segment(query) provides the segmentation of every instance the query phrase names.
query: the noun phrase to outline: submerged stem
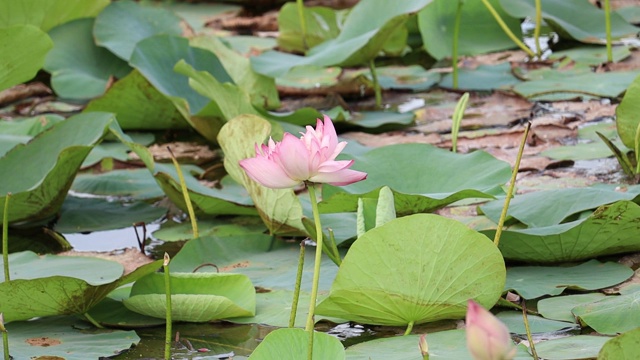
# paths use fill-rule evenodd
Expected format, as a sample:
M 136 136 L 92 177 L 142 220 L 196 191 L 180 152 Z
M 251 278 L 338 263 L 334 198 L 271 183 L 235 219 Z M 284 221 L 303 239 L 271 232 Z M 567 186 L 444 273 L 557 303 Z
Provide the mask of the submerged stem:
M 300 242 L 300 252 L 297 271 L 293 298 L 291 311 L 290 313 L 289 328 L 295 327 L 295 322 L 297 314 L 297 310 L 299 299 L 302 278 L 304 265 L 305 255 L 305 241 Z
M 5 282 L 10 281 L 10 276 L 8 254 L 8 226 L 9 224 L 8 217 L 9 201 L 12 193 L 7 193 L 5 200 L 3 217 L 2 240 L 3 265 L 4 269 L 4 274 Z
M 488 0 L 481 0 L 485 6 L 493 16 L 496 21 L 508 37 L 519 47 L 524 51 L 532 58 L 535 57 L 535 53 L 530 49 L 519 39 L 513 33 L 509 28 L 495 9 L 489 2 Z
M 519 170 L 520 163 L 530 128 L 531 128 L 531 122 L 528 122 L 524 132 L 523 136 L 518 152 L 514 166 L 511 179 L 510 180 L 510 184 L 507 192 L 505 201 L 496 231 L 494 239 L 494 243 L 497 247 L 499 244 L 500 238 L 506 217 L 511 198 L 513 194 L 515 187 L 516 178 Z
M 319 280 L 321 259 L 323 243 L 323 235 L 315 188 L 315 183 L 308 183 L 308 189 L 311 202 L 313 215 L 316 228 L 316 248 L 314 269 L 309 310 L 305 330 L 309 332 L 309 336 L 308 359 L 311 360 L 313 355 L 313 343 L 314 321 L 314 317 L 317 297 Z

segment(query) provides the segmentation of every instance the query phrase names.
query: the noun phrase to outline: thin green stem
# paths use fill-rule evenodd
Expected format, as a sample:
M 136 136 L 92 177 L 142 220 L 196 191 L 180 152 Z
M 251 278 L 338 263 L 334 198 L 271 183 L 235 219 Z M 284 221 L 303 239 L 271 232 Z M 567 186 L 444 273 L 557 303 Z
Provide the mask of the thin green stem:
M 453 34 L 452 62 L 452 66 L 453 72 L 452 74 L 453 78 L 453 89 L 458 89 L 458 75 L 459 71 L 458 66 L 458 53 L 459 37 L 461 18 L 462 11 L 464 0 L 458 0 L 458 4 L 455 18 Z
M 613 62 L 612 46 L 611 23 L 611 19 L 610 0 L 605 0 L 604 8 L 605 14 L 605 20 L 606 42 L 607 60 L 609 63 Z
M 97 328 L 102 329 L 105 327 L 103 326 L 98 322 L 88 313 L 84 313 L 83 315 L 87 321 L 88 321 Z
M 639 122 L 636 129 L 634 140 L 635 159 L 636 161 L 636 170 L 634 175 L 636 175 L 640 174 L 640 122 Z
M 12 358 L 10 355 L 9 349 L 8 332 L 5 327 L 4 324 L 4 318 L 3 313 L 0 313 L 0 332 L 2 332 L 4 358 L 4 360 L 11 360 Z
M 382 99 L 381 88 L 378 79 L 374 59 L 370 59 L 369 66 L 373 82 L 374 89 L 375 95 L 375 100 L 376 108 L 380 109 L 382 106 Z
M 508 37 L 519 47 L 526 52 L 528 56 L 532 58 L 535 57 L 535 53 L 530 49 L 519 39 L 515 35 L 508 27 L 501 17 L 495 9 L 489 2 L 488 0 L 481 0 L 485 6 L 493 16 L 496 21 Z
M 407 326 L 407 327 L 403 335 L 405 336 L 410 334 L 412 330 L 414 325 L 414 321 L 411 321 Z
M 165 251 L 164 256 L 163 268 L 164 274 L 165 293 L 166 297 L 166 320 L 165 337 L 164 360 L 171 360 L 171 348 L 172 326 L 172 316 L 171 293 L 171 285 L 170 272 L 169 267 L 170 259 L 169 255 Z
M 188 212 L 192 227 L 193 237 L 198 239 L 199 234 L 197 221 L 193 207 L 190 198 L 184 177 L 181 169 L 177 160 L 170 147 L 166 147 L 169 151 L 170 155 L 178 176 L 181 188 L 182 193 Z
M 541 0 L 535 0 L 536 11 L 535 15 L 535 19 L 534 38 L 536 49 L 536 53 L 539 59 L 541 58 L 542 54 L 542 49 L 540 43 L 540 38 L 542 18 Z
M 10 280 L 9 262 L 8 255 L 8 228 L 9 224 L 8 217 L 9 204 L 11 193 L 7 193 L 5 200 L 3 218 L 2 241 L 2 247 L 4 271 L 5 282 L 11 281 Z
M 523 136 L 518 152 L 514 166 L 511 179 L 510 180 L 510 184 L 507 192 L 505 201 L 495 234 L 494 241 L 495 246 L 498 247 L 499 245 L 500 238 L 503 228 L 511 198 L 514 192 L 517 174 L 518 174 L 519 168 L 529 131 L 531 127 L 531 122 L 529 122 L 525 128 Z
M 319 280 L 321 259 L 323 243 L 323 235 L 315 188 L 315 183 L 308 183 L 308 189 L 312 207 L 312 210 L 316 227 L 316 248 L 314 269 L 309 310 L 305 330 L 309 332 L 308 360 L 312 360 L 313 352 L 314 317 L 317 297 Z
M 303 0 L 297 0 L 297 5 L 298 15 L 301 27 L 301 31 L 303 47 L 304 47 L 305 51 L 308 50 L 307 37 L 307 30 L 304 12 L 304 5 Z
M 456 105 L 452 119 L 451 139 L 452 143 L 452 152 L 455 153 L 457 152 L 457 141 L 461 124 L 462 119 L 469 99 L 469 93 L 465 92 L 459 100 Z
M 297 271 L 296 280 L 293 298 L 291 311 L 290 313 L 289 328 L 295 327 L 295 322 L 297 314 L 297 310 L 299 299 L 302 278 L 304 265 L 305 255 L 305 241 L 300 242 L 300 252 Z
M 532 340 L 531 332 L 529 324 L 527 312 L 525 299 L 523 297 L 521 303 L 523 315 L 523 320 L 527 337 L 529 343 L 529 347 L 535 360 L 538 360 L 539 358 L 536 351 L 533 339 Z

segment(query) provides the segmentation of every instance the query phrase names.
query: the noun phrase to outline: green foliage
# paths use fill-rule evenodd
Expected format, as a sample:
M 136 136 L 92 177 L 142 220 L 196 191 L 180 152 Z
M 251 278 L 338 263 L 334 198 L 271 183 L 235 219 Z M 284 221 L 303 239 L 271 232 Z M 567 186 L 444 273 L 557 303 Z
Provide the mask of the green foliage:
M 16 25 L 7 27 L 0 27 L 0 53 L 4 54 L 0 60 L 0 91 L 11 87 L 22 82 L 29 80 L 34 77 L 37 71 L 43 66 L 46 53 L 53 47 L 51 39 L 43 32 L 39 29 L 31 25 Z M 24 46 L 24 44 L 29 44 L 29 46 Z
M 268 334 L 249 357 L 252 360 L 268 360 L 272 359 L 295 360 L 306 358 L 309 346 L 309 333 L 301 329 L 289 328 L 275 330 Z M 339 340 L 335 337 L 321 332 L 316 332 L 313 336 L 313 359 L 330 359 L 341 360 L 345 359 L 345 352 L 343 347 Z
M 25 0 L 18 2 L 11 0 L 0 0 L 0 27 L 15 25 L 33 25 L 46 32 L 59 25 L 81 18 L 91 18 L 96 16 L 103 8 L 109 4 L 110 0 L 96 0 L 92 1 L 78 0 Z M 22 44 L 31 44 L 27 42 Z
M 598 360 L 631 360 L 635 358 L 640 350 L 640 328 L 626 332 L 606 342 L 598 354 Z

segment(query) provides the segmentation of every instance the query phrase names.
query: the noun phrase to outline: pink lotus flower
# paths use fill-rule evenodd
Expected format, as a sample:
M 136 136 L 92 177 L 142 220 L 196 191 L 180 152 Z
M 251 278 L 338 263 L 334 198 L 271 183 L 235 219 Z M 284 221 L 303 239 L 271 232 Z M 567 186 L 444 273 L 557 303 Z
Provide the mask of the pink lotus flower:
M 348 169 L 355 162 L 351 160 L 334 160 L 348 143 L 338 141 L 337 134 L 330 118 L 324 115 L 324 123 L 318 118 L 315 130 L 310 126 L 306 126 L 306 131 L 300 139 L 289 133 L 285 133 L 281 142 L 274 142 L 273 139 L 269 139 L 268 145 L 256 145 L 256 157 L 241 160 L 240 165 L 252 179 L 269 188 L 281 189 L 293 187 L 303 182 L 326 183 L 339 186 L 350 184 L 366 179 L 367 173 Z
M 514 358 L 516 351 L 507 328 L 504 324 L 488 311 L 472 300 L 469 300 L 466 318 L 466 328 L 467 346 L 472 356 L 476 360 L 509 360 Z

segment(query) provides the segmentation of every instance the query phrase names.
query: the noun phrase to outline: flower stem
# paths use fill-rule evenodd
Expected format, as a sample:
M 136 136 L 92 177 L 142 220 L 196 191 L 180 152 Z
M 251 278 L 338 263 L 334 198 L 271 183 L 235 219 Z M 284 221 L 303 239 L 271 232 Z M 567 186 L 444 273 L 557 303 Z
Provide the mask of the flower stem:
M 481 0 L 485 6 L 493 16 L 496 21 L 508 37 L 519 47 L 526 52 L 528 56 L 532 58 L 535 57 L 535 53 L 530 49 L 519 39 L 515 35 L 508 27 L 495 9 L 489 2 L 488 0 Z
M 323 235 L 315 188 L 315 183 L 308 183 L 308 189 L 312 207 L 312 210 L 316 227 L 316 248 L 314 269 L 309 310 L 305 330 L 309 332 L 309 336 L 308 359 L 311 360 L 313 353 L 313 343 L 314 321 L 314 317 L 317 297 L 320 272 L 320 268 L 323 242 Z
M 607 60 L 609 63 L 613 62 L 612 47 L 611 23 L 610 14 L 611 13 L 610 8 L 610 0 L 605 0 L 604 8 L 605 14 L 605 22 L 606 38 L 606 42 Z
M 510 183 L 506 196 L 505 201 L 498 224 L 495 235 L 494 239 L 494 243 L 496 247 L 498 247 L 502 231 L 506 217 L 511 198 L 513 194 L 515 188 L 516 178 L 518 173 L 521 160 L 528 135 L 529 131 L 531 127 L 531 122 L 529 122 L 525 128 L 523 136 L 518 152 L 514 166 Z
M 300 23 L 301 29 L 302 41 L 303 47 L 305 50 L 305 52 L 308 48 L 307 41 L 307 31 L 305 18 L 304 13 L 304 5 L 303 0 L 298 0 L 296 1 L 297 5 L 298 15 Z
M 408 335 L 410 334 L 412 330 L 414 325 L 414 321 L 411 321 L 407 326 L 407 327 L 405 331 L 404 336 Z
M 165 293 L 166 297 L 166 322 L 165 337 L 164 360 L 171 360 L 171 346 L 172 324 L 172 316 L 171 293 L 171 286 L 169 265 L 170 259 L 169 255 L 165 251 L 164 256 L 163 268 L 164 274 Z
M 529 341 L 529 347 L 535 360 L 538 360 L 539 358 L 535 349 L 534 341 L 533 341 L 529 324 L 527 313 L 526 302 L 524 298 L 522 298 L 521 303 L 521 305 L 523 313 L 523 320 L 528 341 Z
M 375 66 L 375 62 L 372 58 L 369 63 L 369 66 L 373 82 L 374 89 L 375 95 L 375 100 L 376 108 L 380 109 L 382 106 L 382 99 L 381 88 L 379 83 Z
M 104 329 L 104 326 L 103 326 L 98 322 L 87 312 L 88 313 L 84 313 L 83 315 L 87 321 L 88 321 L 97 328 L 100 329 Z
M 542 51 L 540 43 L 540 37 L 542 17 L 541 0 L 535 0 L 535 4 L 536 8 L 535 17 L 534 38 L 536 49 L 536 53 L 540 61 L 541 59 Z
M 305 256 L 305 241 L 300 242 L 300 252 L 295 286 L 289 323 L 289 328 L 295 327 L 295 323 L 299 298 L 301 283 L 302 279 Z
M 458 89 L 458 71 L 459 73 L 458 64 L 458 53 L 459 37 L 461 17 L 464 0 L 458 0 L 458 4 L 455 18 L 453 34 L 452 62 L 452 66 L 453 72 L 452 74 L 453 78 L 453 89 Z
M 190 198 L 184 177 L 181 169 L 177 160 L 170 147 L 167 147 L 178 176 L 183 196 L 188 212 L 190 220 L 191 220 L 193 236 L 194 238 L 198 238 L 199 236 L 197 221 L 193 207 Z
M 2 332 L 3 348 L 4 356 L 4 360 L 11 360 L 12 358 L 9 351 L 8 332 L 4 325 L 4 318 L 3 313 L 0 313 L 0 332 Z
M 5 282 L 10 281 L 10 276 L 8 254 L 8 229 L 9 223 L 8 218 L 9 200 L 10 202 L 11 193 L 7 193 L 5 200 L 3 217 L 2 234 L 2 246 L 4 274 Z

